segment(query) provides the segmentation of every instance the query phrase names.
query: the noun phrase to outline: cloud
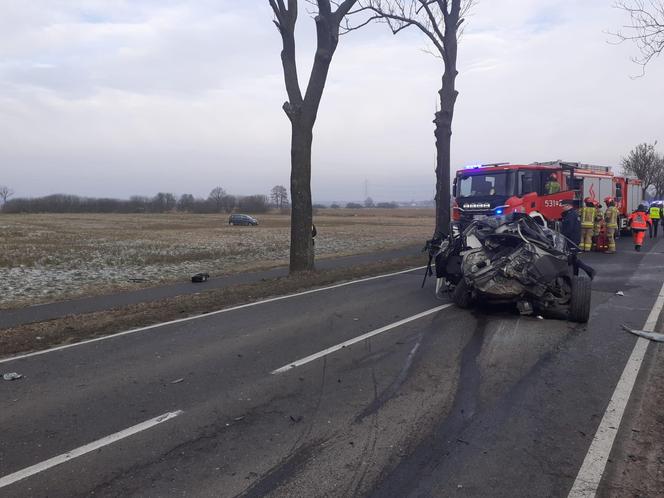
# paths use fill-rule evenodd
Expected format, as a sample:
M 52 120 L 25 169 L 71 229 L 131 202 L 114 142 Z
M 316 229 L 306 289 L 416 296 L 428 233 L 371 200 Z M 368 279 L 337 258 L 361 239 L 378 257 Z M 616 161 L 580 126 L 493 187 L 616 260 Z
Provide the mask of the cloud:
M 26 2 L 13 1 L 4 7 L 0 25 L 0 183 L 11 185 L 20 195 L 38 195 L 60 190 L 91 195 L 125 196 L 166 191 L 204 195 L 216 184 L 239 194 L 267 192 L 272 185 L 289 183 L 289 124 L 281 109 L 285 94 L 279 58 L 280 43 L 267 2 L 221 1 L 38 0 Z M 459 49 L 460 70 L 453 140 L 453 166 L 479 162 L 563 159 L 614 165 L 635 143 L 661 138 L 664 106 L 658 105 L 664 65 L 656 59 L 643 79 L 628 78 L 638 71 L 629 60 L 633 46 L 608 44 L 606 31 L 621 23 L 621 14 L 602 0 L 510 0 L 498 3 L 484 0 L 473 11 Z M 379 24 L 342 37 L 333 62 L 315 129 L 313 185 L 317 199 L 362 199 L 365 179 L 375 200 L 431 198 L 433 189 L 433 114 L 442 71 L 441 61 L 423 52 L 427 42 L 416 30 L 407 30 L 395 37 Z M 298 61 L 303 87 L 312 61 L 315 37 L 311 18 L 302 11 L 298 29 Z

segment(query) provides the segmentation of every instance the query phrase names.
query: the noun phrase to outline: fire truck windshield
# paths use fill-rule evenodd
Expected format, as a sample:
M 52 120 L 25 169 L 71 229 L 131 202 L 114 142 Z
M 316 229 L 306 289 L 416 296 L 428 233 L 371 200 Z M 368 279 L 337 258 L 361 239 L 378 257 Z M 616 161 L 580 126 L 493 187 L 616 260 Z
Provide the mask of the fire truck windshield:
M 509 196 L 513 195 L 510 181 L 511 175 L 506 171 L 494 172 L 484 174 L 462 175 L 459 178 L 457 188 L 459 197 L 492 196 L 490 195 Z

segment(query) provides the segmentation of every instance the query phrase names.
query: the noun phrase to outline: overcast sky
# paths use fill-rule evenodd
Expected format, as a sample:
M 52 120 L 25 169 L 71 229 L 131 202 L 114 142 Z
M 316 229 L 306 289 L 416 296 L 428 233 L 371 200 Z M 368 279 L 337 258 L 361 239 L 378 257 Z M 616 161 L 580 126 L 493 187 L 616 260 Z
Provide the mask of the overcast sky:
M 235 194 L 267 193 L 274 184 L 289 184 L 289 122 L 280 107 L 286 98 L 279 57 L 280 41 L 267 0 L 0 0 L 0 183 L 11 186 L 19 197 L 62 192 L 93 196 L 127 197 L 134 194 L 151 195 L 159 191 L 205 196 L 216 184 Z M 452 158 L 454 167 L 483 162 L 527 162 L 559 159 L 614 165 L 638 142 L 664 140 L 664 58 L 653 60 L 644 78 L 632 79 L 641 69 L 630 61 L 634 46 L 609 44 L 611 32 L 627 19 L 608 0 L 481 0 L 470 18 L 459 49 L 459 95 L 455 114 Z M 380 24 L 342 37 L 334 59 L 314 132 L 313 185 L 315 201 L 364 199 L 365 179 L 374 200 L 432 199 L 434 187 L 433 114 L 442 71 L 441 61 L 425 53 L 426 41 L 416 30 L 393 36 Z M 301 8 L 297 45 L 301 76 L 306 80 L 314 42 L 313 20 Z

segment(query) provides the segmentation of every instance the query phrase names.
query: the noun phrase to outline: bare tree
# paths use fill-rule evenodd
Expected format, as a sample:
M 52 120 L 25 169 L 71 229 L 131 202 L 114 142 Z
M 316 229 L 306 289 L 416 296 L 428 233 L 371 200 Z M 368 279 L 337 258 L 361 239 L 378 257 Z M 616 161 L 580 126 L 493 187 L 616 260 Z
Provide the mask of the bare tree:
M 286 187 L 281 185 L 277 185 L 272 188 L 271 193 L 271 199 L 274 205 L 280 209 L 286 207 L 288 204 L 288 193 Z
M 216 212 L 221 212 L 223 205 L 223 198 L 227 195 L 224 189 L 217 185 L 209 194 L 208 199 L 212 202 L 215 207 Z
M 185 212 L 191 212 L 195 205 L 195 197 L 191 194 L 182 194 L 180 198 L 177 203 L 177 210 Z
M 636 146 L 627 156 L 623 158 L 621 164 L 625 173 L 636 176 L 642 183 L 643 196 L 645 197 L 648 188 L 656 183 L 661 172 L 658 171 L 661 167 L 662 160 L 655 150 L 656 141 L 653 144 L 643 143 Z
M 644 74 L 646 65 L 655 57 L 661 54 L 664 49 L 664 0 L 618 0 L 614 6 L 628 13 L 631 21 L 615 34 L 619 42 L 630 41 L 635 43 L 641 55 L 631 59 L 642 67 L 642 75 Z
M 656 157 L 655 172 L 653 181 L 653 185 L 656 191 L 656 196 L 660 199 L 664 198 L 664 155 L 655 153 Z
M 427 51 L 443 60 L 442 86 L 439 92 L 440 110 L 436 112 L 434 117 L 437 158 L 436 163 L 436 225 L 434 238 L 444 237 L 449 234 L 450 216 L 450 167 L 452 124 L 455 105 L 458 94 L 456 87 L 458 38 L 461 34 L 464 17 L 475 2 L 471 0 L 359 0 L 357 8 L 352 11 L 353 15 L 365 15 L 360 23 L 353 25 L 349 23 L 343 27 L 348 31 L 357 29 L 373 21 L 385 23 L 394 35 L 411 26 L 420 30 L 434 47 Z
M 367 197 L 364 202 L 364 206 L 367 208 L 371 208 L 375 207 L 375 204 L 372 198 L 371 197 Z
M 221 200 L 221 208 L 227 213 L 231 213 L 235 207 L 237 203 L 236 197 L 232 195 L 224 195 Z
M 6 186 L 2 185 L 0 185 L 0 198 L 2 201 L 2 205 L 6 204 L 7 200 L 12 196 L 13 196 L 15 192 L 10 188 Z
M 314 254 L 311 234 L 312 220 L 311 177 L 311 151 L 313 136 L 313 130 L 331 62 L 339 41 L 340 24 L 357 0 L 345 0 L 341 1 L 321 0 L 309 1 L 316 8 L 315 19 L 317 44 L 310 76 L 304 96 L 302 94 L 297 71 L 295 51 L 295 29 L 298 13 L 298 0 L 281 0 L 268 0 L 275 17 L 274 22 L 282 38 L 282 47 L 281 58 L 288 101 L 283 104 L 283 109 L 291 122 L 291 200 L 292 204 L 291 219 L 290 272 L 314 269 Z

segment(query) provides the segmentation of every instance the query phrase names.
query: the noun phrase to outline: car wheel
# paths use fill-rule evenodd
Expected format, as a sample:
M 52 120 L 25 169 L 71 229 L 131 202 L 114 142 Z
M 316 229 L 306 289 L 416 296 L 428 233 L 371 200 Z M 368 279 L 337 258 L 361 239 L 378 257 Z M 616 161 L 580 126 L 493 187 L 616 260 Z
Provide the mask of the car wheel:
M 459 307 L 465 309 L 470 307 L 472 303 L 472 294 L 469 290 L 466 281 L 462 278 L 458 283 L 455 288 L 452 294 L 452 299 L 455 304 Z
M 589 320 L 591 300 L 591 280 L 587 278 L 578 276 L 572 276 L 571 297 L 569 316 L 570 320 L 581 323 L 585 323 Z

